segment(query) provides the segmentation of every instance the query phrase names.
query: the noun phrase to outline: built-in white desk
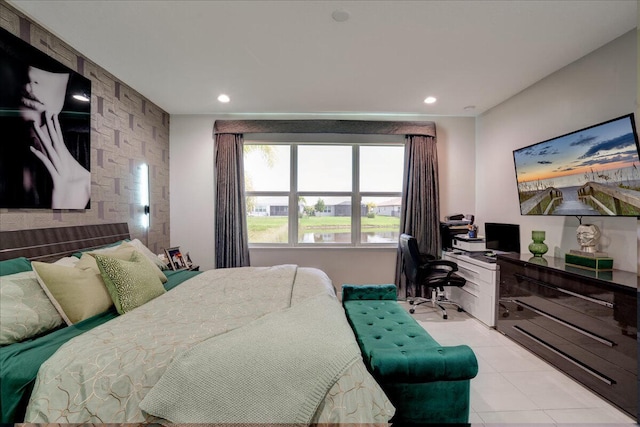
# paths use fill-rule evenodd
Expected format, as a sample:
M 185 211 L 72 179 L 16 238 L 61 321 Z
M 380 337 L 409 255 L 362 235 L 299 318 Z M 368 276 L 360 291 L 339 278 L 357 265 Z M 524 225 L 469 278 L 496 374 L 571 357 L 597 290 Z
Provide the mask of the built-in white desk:
M 479 259 L 473 258 L 463 253 L 459 254 L 444 251 L 442 254 L 442 259 L 453 261 L 458 265 L 457 275 L 464 277 L 467 281 L 463 287 L 447 287 L 446 290 L 450 299 L 460 304 L 466 312 L 490 327 L 495 328 L 496 324 L 496 303 L 497 299 L 499 271 L 496 263 L 490 263 Z

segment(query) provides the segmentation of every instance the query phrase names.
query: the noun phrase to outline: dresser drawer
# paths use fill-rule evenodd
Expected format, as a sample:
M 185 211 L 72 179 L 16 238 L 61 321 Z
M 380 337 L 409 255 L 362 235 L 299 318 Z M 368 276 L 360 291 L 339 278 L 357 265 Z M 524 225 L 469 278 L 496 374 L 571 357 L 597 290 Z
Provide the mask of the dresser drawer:
M 570 280 L 558 284 L 553 281 L 545 282 L 527 275 L 515 273 L 508 276 L 501 275 L 502 279 L 500 299 L 519 299 L 535 306 L 545 312 L 587 329 L 592 329 L 598 333 L 604 333 L 607 329 L 616 333 L 620 332 L 624 335 L 635 335 L 637 331 L 637 322 L 636 299 L 635 295 L 629 295 Z
M 557 308 L 562 307 L 538 297 L 525 297 L 502 303 L 509 308 L 508 316 L 510 320 L 523 322 L 530 326 L 544 329 L 550 332 L 553 344 L 562 347 L 569 345 L 575 349 L 580 348 L 580 354 L 586 354 L 615 364 L 623 369 L 633 372 L 637 371 L 636 360 L 636 335 L 629 335 L 621 328 L 612 326 L 603 322 L 595 322 L 589 317 L 576 312 L 570 315 Z M 575 353 L 572 357 L 578 357 Z
M 499 256 L 500 282 L 498 292 L 497 321 L 496 328 L 510 338 L 519 343 L 631 415 L 637 417 L 638 377 L 637 372 L 637 291 L 638 277 L 633 273 L 616 270 L 605 274 L 566 268 L 563 260 L 556 258 L 533 259 L 522 256 Z
M 595 342 L 586 347 L 575 343 L 558 333 L 558 329 L 549 327 L 548 320 L 527 309 L 519 311 L 510 303 L 506 303 L 510 313 L 509 318 L 499 320 L 500 330 L 511 338 L 571 376 L 597 393 L 610 400 L 629 413 L 633 413 L 637 400 L 637 379 L 635 367 L 635 341 L 630 337 L 622 337 L 621 348 L 612 348 Z M 590 350 L 599 346 L 602 352 L 594 352 Z M 627 354 L 622 348 L 634 350 Z M 571 335 L 569 330 L 565 330 L 566 334 Z

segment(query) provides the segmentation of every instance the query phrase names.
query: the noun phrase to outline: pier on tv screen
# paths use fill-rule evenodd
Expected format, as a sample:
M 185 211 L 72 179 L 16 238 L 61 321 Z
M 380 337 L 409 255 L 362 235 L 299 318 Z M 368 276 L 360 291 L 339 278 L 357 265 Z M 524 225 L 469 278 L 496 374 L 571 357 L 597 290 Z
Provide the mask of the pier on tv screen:
M 521 215 L 616 216 L 631 216 L 640 217 L 640 163 L 638 139 L 633 113 L 564 135 L 525 147 L 513 151 Z

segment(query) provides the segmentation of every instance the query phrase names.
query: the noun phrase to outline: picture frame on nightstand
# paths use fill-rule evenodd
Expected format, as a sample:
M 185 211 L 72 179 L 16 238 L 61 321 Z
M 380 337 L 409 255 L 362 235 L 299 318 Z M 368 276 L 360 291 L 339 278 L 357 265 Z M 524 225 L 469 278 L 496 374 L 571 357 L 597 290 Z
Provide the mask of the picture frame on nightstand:
M 185 260 L 186 266 L 187 268 L 191 268 L 193 265 L 193 263 L 190 257 L 190 256 L 189 252 L 187 252 L 184 257 L 184 262 Z
M 164 250 L 168 260 L 169 266 L 172 270 L 178 270 L 188 268 L 183 256 L 182 256 L 179 245 L 178 247 L 167 248 Z

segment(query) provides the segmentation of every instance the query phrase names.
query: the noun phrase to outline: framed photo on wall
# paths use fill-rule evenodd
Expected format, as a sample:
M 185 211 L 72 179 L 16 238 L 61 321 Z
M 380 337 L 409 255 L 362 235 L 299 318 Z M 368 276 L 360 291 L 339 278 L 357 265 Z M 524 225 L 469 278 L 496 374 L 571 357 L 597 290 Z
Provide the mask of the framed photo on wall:
M 170 268 L 173 270 L 177 270 L 187 268 L 187 266 L 179 247 L 171 247 L 173 248 L 168 248 L 164 250 L 168 260 Z
M 74 71 L 8 31 L 0 27 L 0 151 L 0 208 L 85 209 L 90 208 L 91 182 L 90 164 L 91 100 L 91 80 Z

